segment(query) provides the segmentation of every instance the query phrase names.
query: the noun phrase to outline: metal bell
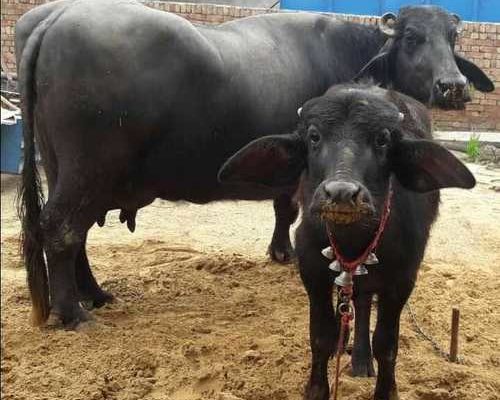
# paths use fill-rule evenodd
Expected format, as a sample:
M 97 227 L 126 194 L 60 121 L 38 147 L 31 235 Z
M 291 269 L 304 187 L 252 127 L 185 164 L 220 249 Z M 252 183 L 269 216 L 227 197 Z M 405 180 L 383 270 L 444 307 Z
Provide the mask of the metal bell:
M 333 262 L 329 264 L 329 269 L 335 272 L 340 272 L 341 270 L 341 266 L 338 260 L 334 260 Z
M 364 264 L 369 265 L 374 265 L 379 263 L 379 261 L 375 253 L 371 252 L 370 252 Z
M 353 284 L 352 274 L 350 273 L 351 272 L 343 271 L 340 275 L 336 277 L 335 282 L 336 285 L 341 287 L 352 286 Z
M 325 248 L 324 248 L 321 252 L 323 256 L 331 260 L 334 258 L 334 254 L 333 249 L 329 246 Z
M 368 271 L 364 264 L 361 264 L 357 266 L 353 273 L 353 275 L 358 276 L 363 275 L 367 275 L 368 273 Z

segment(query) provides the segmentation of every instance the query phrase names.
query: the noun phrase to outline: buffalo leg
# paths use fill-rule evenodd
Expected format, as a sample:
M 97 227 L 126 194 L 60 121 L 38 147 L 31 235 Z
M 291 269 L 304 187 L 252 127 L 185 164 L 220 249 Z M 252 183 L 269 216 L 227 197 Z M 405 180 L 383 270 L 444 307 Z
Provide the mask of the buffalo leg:
M 79 296 L 79 300 L 85 303 L 89 306 L 86 308 L 98 308 L 108 303 L 113 301 L 113 296 L 109 293 L 103 290 L 98 284 L 91 271 L 86 251 L 86 234 L 83 244 L 78 251 L 76 259 L 76 270 L 75 270 L 77 286 Z
M 275 227 L 271 243 L 269 246 L 269 253 L 272 259 L 281 263 L 285 263 L 288 262 L 294 258 L 294 251 L 290 239 L 290 227 L 295 221 L 298 215 L 298 207 L 296 202 L 292 198 L 291 194 L 283 194 L 274 199 L 275 221 Z
M 81 322 L 88 319 L 88 314 L 80 307 L 76 278 L 75 265 L 81 249 L 85 244 L 86 233 L 95 219 L 85 214 L 82 209 L 82 196 L 77 203 L 70 201 L 78 197 L 66 198 L 60 194 L 49 199 L 42 212 L 40 221 L 44 236 L 44 244 L 47 260 L 51 309 L 47 324 L 53 326 L 63 326 L 69 328 L 74 328 Z
M 332 303 L 332 291 L 333 285 L 332 278 L 326 265 L 319 251 L 315 254 L 307 253 L 309 254 L 299 255 L 299 263 L 302 280 L 304 284 L 308 294 L 310 306 L 310 343 L 312 355 L 312 361 L 310 377 L 306 386 L 304 400 L 328 400 L 329 396 L 329 388 L 327 372 L 328 370 L 328 361 L 331 355 L 335 352 L 338 336 L 338 322 L 335 317 L 335 313 Z
M 328 400 L 329 396 L 328 371 L 328 361 L 330 357 L 335 351 L 337 339 L 337 333 L 335 317 L 332 304 L 332 290 L 331 285 L 325 284 L 315 288 L 309 293 L 310 307 L 310 341 L 312 356 L 312 360 L 311 371 L 304 398 L 307 400 Z
M 370 340 L 369 330 L 372 299 L 372 294 L 368 293 L 360 293 L 353 298 L 356 318 L 355 319 L 354 344 L 351 359 L 352 369 L 353 376 L 362 377 L 368 377 L 375 376 Z
M 407 294 L 403 295 L 401 293 L 393 294 L 383 293 L 379 294 L 377 322 L 373 340 L 373 345 L 374 355 L 378 365 L 378 372 L 374 400 L 395 400 L 399 399 L 396 385 L 395 374 L 395 367 L 398 348 L 400 315 L 411 291 L 409 289 Z

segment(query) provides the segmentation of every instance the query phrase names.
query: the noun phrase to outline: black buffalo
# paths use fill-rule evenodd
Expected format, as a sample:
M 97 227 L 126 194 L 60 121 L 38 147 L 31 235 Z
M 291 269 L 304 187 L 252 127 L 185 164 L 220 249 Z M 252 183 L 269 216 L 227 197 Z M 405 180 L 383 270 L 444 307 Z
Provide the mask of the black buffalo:
M 204 203 L 221 199 L 275 199 L 276 225 L 270 247 L 271 257 L 285 262 L 292 254 L 288 228 L 297 216 L 297 206 L 290 200 L 296 185 L 277 189 L 218 184 L 216 174 L 224 160 L 248 142 L 265 134 L 280 133 L 292 129 L 297 119 L 296 109 L 308 99 L 322 94 L 332 84 L 349 81 L 360 71 L 359 77 L 372 76 L 386 86 L 393 86 L 427 103 L 447 107 L 461 107 L 469 99 L 467 80 L 480 90 L 489 91 L 494 87 L 480 69 L 452 52 L 460 20 L 438 8 L 428 7 L 403 8 L 398 17 L 387 15 L 382 19 L 382 28 L 339 21 L 321 14 L 287 13 L 252 17 L 215 26 L 195 26 L 180 17 L 148 8 L 134 1 L 110 0 L 67 1 L 59 0 L 39 7 L 24 15 L 16 25 L 16 48 L 19 80 L 23 101 L 25 156 L 20 206 L 24 234 L 23 247 L 36 323 L 47 320 L 51 309 L 54 320 L 70 326 L 87 317 L 78 302 L 85 300 L 98 307 L 113 298 L 100 289 L 90 270 L 86 252 L 87 231 L 96 222 L 102 226 L 107 210 L 121 209 L 120 219 L 134 230 L 136 211 L 158 198 Z M 48 201 L 44 206 L 34 156 L 34 136 L 39 145 L 48 182 Z
M 376 251 L 380 265 L 368 267 L 368 275 L 354 276 L 354 299 L 378 293 L 378 317 L 373 339 L 374 354 L 378 364 L 375 400 L 393 400 L 398 399 L 394 372 L 397 352 L 400 313 L 414 286 L 429 235 L 429 230 L 438 213 L 439 189 L 446 187 L 473 188 L 475 179 L 466 167 L 444 148 L 432 141 L 428 111 L 418 102 L 406 96 L 374 86 L 348 85 L 332 87 L 324 96 L 312 99 L 304 105 L 297 130 L 292 134 L 268 136 L 253 141 L 228 160 L 219 173 L 220 181 L 258 183 L 270 186 L 286 186 L 300 178 L 299 195 L 303 216 L 296 234 L 296 246 L 301 276 L 310 300 L 310 341 L 312 353 L 311 372 L 305 395 L 306 400 L 329 400 L 327 369 L 328 359 L 336 350 L 339 312 L 332 307 L 333 278 L 339 274 L 328 269 L 330 261 L 321 252 L 330 244 L 328 228 L 341 255 L 348 260 L 357 259 L 375 238 L 392 184 L 391 210 Z M 369 308 L 361 307 L 362 312 L 369 312 Z

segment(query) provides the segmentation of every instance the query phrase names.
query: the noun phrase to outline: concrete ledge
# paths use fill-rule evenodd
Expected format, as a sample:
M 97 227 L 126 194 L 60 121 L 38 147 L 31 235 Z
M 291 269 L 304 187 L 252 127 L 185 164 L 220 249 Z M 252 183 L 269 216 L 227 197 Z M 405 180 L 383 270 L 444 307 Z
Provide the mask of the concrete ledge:
M 500 132 L 474 132 L 444 131 L 435 131 L 433 135 L 435 140 L 437 141 L 448 149 L 462 152 L 466 152 L 469 140 L 473 137 L 478 137 L 480 147 L 487 146 L 492 146 L 500 150 Z
M 474 132 L 452 131 L 436 131 L 432 134 L 436 140 L 443 141 L 451 141 L 468 142 L 471 137 L 478 137 L 480 143 L 486 142 L 491 143 L 496 143 L 500 145 L 500 132 Z

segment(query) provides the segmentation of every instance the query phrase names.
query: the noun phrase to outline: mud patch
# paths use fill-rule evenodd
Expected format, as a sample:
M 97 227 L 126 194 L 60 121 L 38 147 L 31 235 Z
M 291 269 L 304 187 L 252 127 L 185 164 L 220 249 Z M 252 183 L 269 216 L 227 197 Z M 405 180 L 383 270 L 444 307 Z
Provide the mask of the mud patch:
M 199 206 L 158 201 L 138 214 L 136 231 L 132 236 L 119 222 L 117 213 L 108 215 L 106 227 L 91 229 L 88 251 L 93 270 L 105 289 L 117 296 L 118 302 L 91 312 L 95 320 L 84 324 L 75 332 L 38 330 L 29 325 L 29 304 L 24 272 L 17 256 L 19 226 L 11 206 L 12 192 L 2 190 L 2 236 L 1 395 L 6 400 L 105 400 L 300 400 L 309 369 L 308 302 L 296 268 L 270 262 L 264 254 L 274 226 L 271 202 L 230 202 Z M 457 305 L 461 311 L 460 352 L 465 361 L 462 365 L 448 363 L 414 331 L 407 310 L 402 313 L 397 376 L 401 400 L 497 400 L 500 392 L 500 269 L 500 239 L 498 194 L 488 189 L 489 180 L 472 191 L 444 191 L 441 216 L 432 233 L 432 239 L 411 303 L 419 324 L 444 348 L 448 348 L 451 308 Z M 342 399 L 367 400 L 372 398 L 374 378 L 355 379 L 344 373 L 341 386 Z

